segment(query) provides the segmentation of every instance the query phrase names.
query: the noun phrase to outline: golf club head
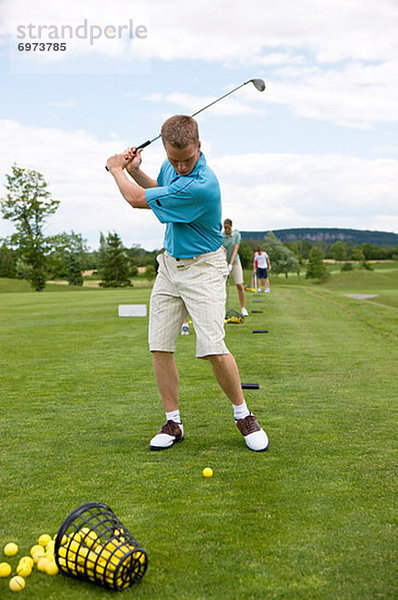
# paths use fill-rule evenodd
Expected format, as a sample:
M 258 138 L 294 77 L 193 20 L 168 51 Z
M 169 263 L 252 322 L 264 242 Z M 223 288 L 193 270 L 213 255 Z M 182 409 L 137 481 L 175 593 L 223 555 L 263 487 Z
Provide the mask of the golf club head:
M 250 82 L 252 82 L 256 89 L 261 92 L 265 90 L 265 82 L 261 79 L 257 78 L 255 79 L 251 79 Z

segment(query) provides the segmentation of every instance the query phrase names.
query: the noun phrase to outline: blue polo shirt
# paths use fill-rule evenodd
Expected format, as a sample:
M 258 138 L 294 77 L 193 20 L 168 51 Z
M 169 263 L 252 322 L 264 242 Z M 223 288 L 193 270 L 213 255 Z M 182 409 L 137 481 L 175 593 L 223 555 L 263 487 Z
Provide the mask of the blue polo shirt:
M 179 176 L 167 159 L 163 164 L 157 179 L 158 187 L 145 189 L 145 194 L 149 206 L 161 223 L 166 223 L 164 246 L 167 252 L 175 258 L 192 257 L 205 253 L 218 250 L 222 245 L 221 224 L 221 200 L 219 184 L 216 176 L 206 163 L 205 157 L 200 152 L 200 157 L 191 173 L 186 176 Z

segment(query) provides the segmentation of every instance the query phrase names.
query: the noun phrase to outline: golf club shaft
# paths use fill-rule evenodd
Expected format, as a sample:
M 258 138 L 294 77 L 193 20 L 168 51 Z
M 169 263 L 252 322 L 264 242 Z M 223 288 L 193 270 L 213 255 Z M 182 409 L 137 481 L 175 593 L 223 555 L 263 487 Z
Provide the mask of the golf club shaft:
M 242 87 L 251 81 L 248 81 L 238 86 L 224 95 L 210 103 L 204 107 L 192 114 L 191 117 L 193 117 L 202 112 L 216 103 L 220 101 L 235 92 Z
M 230 281 L 230 274 L 229 272 L 227 279 L 227 294 L 226 311 L 226 315 L 228 315 L 229 309 L 229 299 Z
M 195 116 L 207 109 L 238 90 L 249 83 L 253 83 L 256 88 L 260 91 L 262 91 L 265 89 L 265 85 L 263 81 L 259 79 L 251 79 L 238 86 L 225 94 L 192 114 L 191 117 Z M 135 152 L 146 147 L 161 137 L 161 133 L 153 139 L 152 140 L 148 140 L 140 145 L 136 147 Z M 108 172 L 109 170 L 106 165 L 105 168 Z

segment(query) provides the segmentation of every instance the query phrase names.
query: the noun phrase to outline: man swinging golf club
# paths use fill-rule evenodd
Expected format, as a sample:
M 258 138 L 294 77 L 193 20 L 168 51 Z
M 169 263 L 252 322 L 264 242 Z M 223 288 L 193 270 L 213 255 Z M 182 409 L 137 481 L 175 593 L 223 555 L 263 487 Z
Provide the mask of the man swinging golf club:
M 150 299 L 149 334 L 149 346 L 152 353 L 154 373 L 166 414 L 166 422 L 149 443 L 152 450 L 167 449 L 184 438 L 184 430 L 179 411 L 179 378 L 174 356 L 176 342 L 182 323 L 189 312 L 197 336 L 196 356 L 210 361 L 216 380 L 232 403 L 235 421 L 249 449 L 259 452 L 268 449 L 268 437 L 247 407 L 243 397 L 237 364 L 224 343 L 225 285 L 228 269 L 222 244 L 221 225 L 221 201 L 218 181 L 201 151 L 197 122 L 191 116 L 177 115 L 168 119 L 162 126 L 161 135 L 167 156 L 155 181 L 141 170 L 142 155 L 134 147 L 124 153 L 112 156 L 107 162 L 107 168 L 113 176 L 123 197 L 132 207 L 151 209 L 161 223 L 166 223 L 164 243 L 165 252 L 158 256 L 159 269 Z M 126 169 L 135 183 L 126 176 Z

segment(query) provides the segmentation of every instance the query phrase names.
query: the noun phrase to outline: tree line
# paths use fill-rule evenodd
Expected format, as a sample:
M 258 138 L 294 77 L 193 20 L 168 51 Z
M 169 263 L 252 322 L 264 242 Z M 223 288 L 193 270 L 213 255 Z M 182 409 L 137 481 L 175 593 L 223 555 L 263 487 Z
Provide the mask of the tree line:
M 156 273 L 155 269 L 157 250 L 148 253 L 137 244 L 128 249 L 124 247 L 118 233 L 109 232 L 106 237 L 101 232 L 99 250 L 91 251 L 82 235 L 73 231 L 69 233 L 64 232 L 51 236 L 45 236 L 45 223 L 58 209 L 60 201 L 53 199 L 42 174 L 34 170 L 26 169 L 13 165 L 11 173 L 6 175 L 6 197 L 0 200 L 0 209 L 4 219 L 11 221 L 14 225 L 15 231 L 10 237 L 0 239 L 0 277 L 27 279 L 36 291 L 43 291 L 47 280 L 66 279 L 70 285 L 83 286 L 83 271 L 94 270 L 103 287 L 123 287 L 132 285 L 131 279 L 137 275 L 139 266 L 146 266 L 145 278 L 153 279 Z
M 100 233 L 99 250 L 91 251 L 82 235 L 73 231 L 50 236 L 44 234 L 46 221 L 57 211 L 60 202 L 52 197 L 42 173 L 13 165 L 11 173 L 6 175 L 6 197 L 0 200 L 0 209 L 4 219 L 11 221 L 16 228 L 11 237 L 0 239 L 0 277 L 21 278 L 29 281 L 36 291 L 43 290 L 47 280 L 66 279 L 70 285 L 83 286 L 83 271 L 95 271 L 95 277 L 100 279 L 100 285 L 104 287 L 124 287 L 132 285 L 132 278 L 138 275 L 138 266 L 146 266 L 145 278 L 151 280 L 155 277 L 157 265 L 156 257 L 160 250 L 147 251 L 137 245 L 125 249 L 117 232 Z M 329 277 L 323 258 L 331 258 L 342 263 L 342 270 L 351 270 L 355 262 L 363 268 L 371 270 L 370 260 L 398 259 L 398 248 L 380 247 L 367 243 L 356 246 L 349 242 L 338 241 L 328 247 L 307 241 L 282 242 L 270 231 L 263 240 L 242 240 L 239 253 L 243 268 L 251 270 L 253 263 L 253 254 L 258 245 L 269 254 L 272 265 L 272 273 L 276 275 L 294 273 L 299 275 L 305 268 L 305 276 L 323 282 Z

